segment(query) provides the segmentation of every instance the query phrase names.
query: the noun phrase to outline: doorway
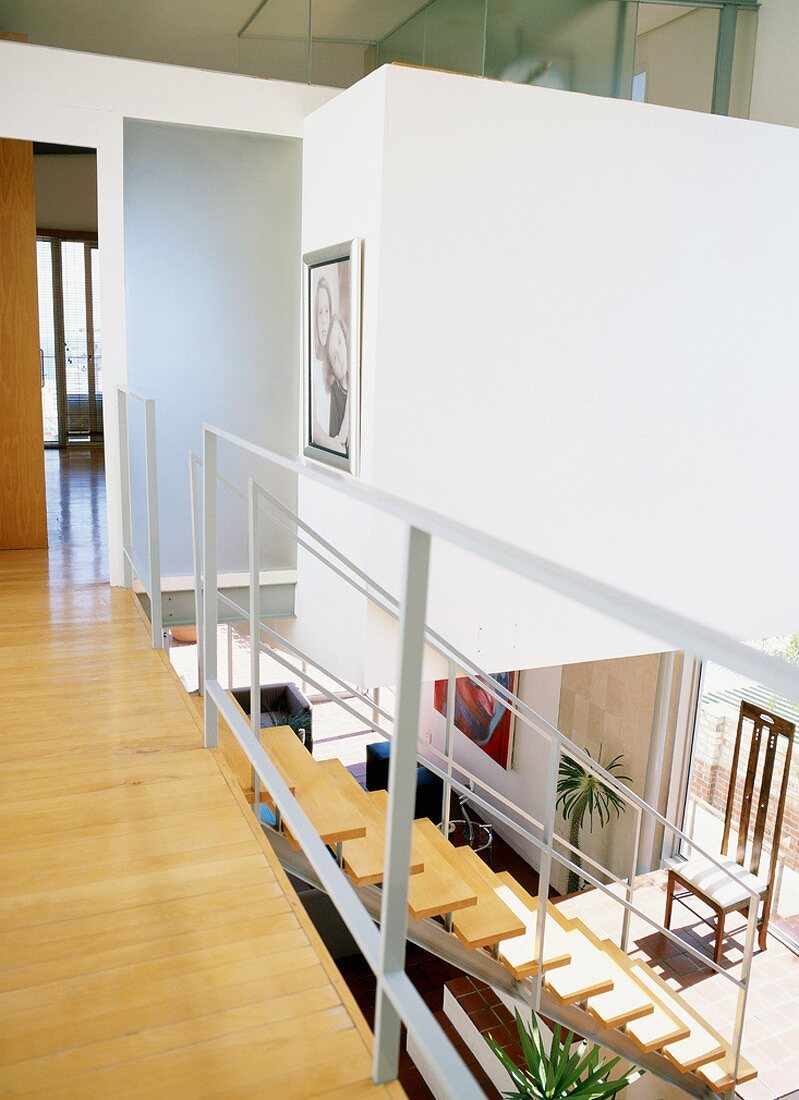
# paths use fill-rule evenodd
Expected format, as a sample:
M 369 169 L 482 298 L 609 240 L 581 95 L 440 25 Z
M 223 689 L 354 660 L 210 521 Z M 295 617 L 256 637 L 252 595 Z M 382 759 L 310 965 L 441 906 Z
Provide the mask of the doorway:
M 95 150 L 33 143 L 36 204 L 36 261 L 38 296 L 42 442 L 44 446 L 48 537 L 52 575 L 69 585 L 108 582 L 107 525 L 105 488 L 102 347 L 102 317 L 100 295 L 100 255 L 97 228 L 96 157 Z
M 96 237 L 38 236 L 36 245 L 39 301 L 40 361 L 44 444 L 49 447 L 103 442 L 103 407 L 101 321 L 99 290 L 99 251 Z

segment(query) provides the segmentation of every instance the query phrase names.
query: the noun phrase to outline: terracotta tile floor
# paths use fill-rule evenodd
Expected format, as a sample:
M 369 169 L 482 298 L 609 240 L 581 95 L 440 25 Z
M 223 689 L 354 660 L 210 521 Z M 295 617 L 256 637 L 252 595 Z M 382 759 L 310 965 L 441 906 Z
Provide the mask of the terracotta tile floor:
M 445 984 L 458 980 L 471 981 L 461 971 L 419 947 L 409 943 L 407 954 L 406 973 L 426 1002 L 485 1092 L 489 1100 L 497 1100 L 499 1095 L 444 1013 L 443 1008 L 443 993 Z M 370 968 L 361 955 L 337 960 L 336 964 L 352 992 L 370 1027 L 374 1027 L 375 993 L 375 979 Z M 410 1100 L 432 1100 L 433 1095 L 405 1049 L 405 1037 L 403 1029 L 399 1079 Z
M 744 1053 L 759 1070 L 759 1078 L 738 1088 L 742 1100 L 773 1100 L 799 1089 L 799 957 L 771 935 L 767 952 L 755 951 L 743 1046 Z M 731 1038 L 738 990 L 728 981 L 685 952 L 638 917 L 632 917 L 629 953 L 646 961 L 724 1036 Z M 620 928 L 619 908 L 599 891 L 591 890 L 564 900 L 558 905 L 567 916 L 578 916 L 600 936 L 618 939 Z M 673 908 L 672 931 L 710 957 L 712 951 L 713 927 L 706 919 L 712 914 L 697 898 L 685 896 L 685 903 L 677 898 Z M 639 877 L 633 902 L 642 912 L 662 923 L 665 907 L 665 871 Z M 734 914 L 728 917 L 722 964 L 729 974 L 739 977 L 744 944 L 745 916 Z

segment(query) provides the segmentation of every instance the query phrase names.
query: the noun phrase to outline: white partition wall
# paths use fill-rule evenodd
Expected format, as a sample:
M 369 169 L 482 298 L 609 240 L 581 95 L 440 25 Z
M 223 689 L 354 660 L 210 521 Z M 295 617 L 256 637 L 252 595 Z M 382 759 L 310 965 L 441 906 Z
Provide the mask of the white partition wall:
M 34 46 L 10 41 L 0 41 L 0 136 L 97 148 L 98 228 L 101 250 L 101 291 L 103 306 L 103 367 L 105 392 L 127 381 L 128 361 L 126 344 L 125 251 L 136 241 L 124 239 L 123 128 L 126 118 L 300 139 L 305 115 L 337 93 L 329 89 Z M 115 424 L 110 417 L 106 426 L 106 462 L 111 583 L 122 582 L 120 485 Z M 217 361 L 199 365 L 198 386 L 224 369 Z M 231 202 L 224 214 L 232 228 L 241 214 Z M 186 191 L 186 212 L 190 212 L 195 195 Z M 294 363 L 287 363 L 287 378 L 293 371 Z M 180 456 L 184 471 L 187 457 Z
M 799 523 L 793 480 L 799 449 L 793 425 L 799 397 L 797 285 L 799 281 L 799 133 L 781 127 L 399 67 L 381 70 L 308 118 L 305 131 L 304 248 L 318 248 L 348 236 L 364 236 L 363 477 L 377 485 L 744 638 L 787 632 L 799 623 L 799 595 L 792 581 Z M 651 651 L 658 643 L 542 595 L 458 554 L 434 549 L 430 605 L 433 624 L 486 666 L 529 667 Z M 398 578 L 395 532 L 373 526 L 345 531 L 343 549 L 396 591 Z M 364 657 L 347 672 L 366 683 L 384 681 L 391 665 L 383 629 L 374 630 L 368 613 Z M 301 499 L 305 518 L 325 529 L 325 510 L 310 496 Z

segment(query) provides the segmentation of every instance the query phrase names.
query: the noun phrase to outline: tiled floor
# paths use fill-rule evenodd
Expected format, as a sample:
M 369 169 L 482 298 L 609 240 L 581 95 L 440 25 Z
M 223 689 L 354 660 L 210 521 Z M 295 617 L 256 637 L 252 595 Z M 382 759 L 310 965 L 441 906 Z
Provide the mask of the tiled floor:
M 471 1068 L 476 1079 L 490 1100 L 497 1100 L 498 1094 L 444 1013 L 443 1008 L 443 995 L 445 983 L 470 980 L 460 970 L 414 945 L 408 944 L 406 971 L 409 977 L 463 1058 Z M 370 1027 L 374 1027 L 375 993 L 375 979 L 370 968 L 361 955 L 352 958 L 337 960 L 337 966 L 354 996 Z M 405 1037 L 403 1033 L 402 1049 L 399 1079 L 410 1100 L 432 1100 L 432 1095 L 420 1073 L 405 1050 Z
M 755 952 L 742 1051 L 759 1070 L 759 1078 L 738 1088 L 742 1100 L 773 1100 L 799 1089 L 799 957 L 770 935 L 767 952 Z M 631 918 L 630 954 L 648 962 L 725 1037 L 730 1038 L 735 1016 L 737 989 L 733 984 L 695 959 L 639 918 Z M 619 937 L 619 907 L 595 889 L 564 900 L 559 906 L 567 916 L 580 916 L 599 936 Z M 711 913 L 696 898 L 674 901 L 672 928 L 685 941 L 710 956 L 714 935 L 712 925 L 705 920 Z M 634 905 L 659 923 L 663 921 L 665 906 L 665 872 L 640 877 L 635 892 Z M 745 918 L 741 915 L 728 916 L 723 963 L 727 973 L 738 978 L 743 954 Z

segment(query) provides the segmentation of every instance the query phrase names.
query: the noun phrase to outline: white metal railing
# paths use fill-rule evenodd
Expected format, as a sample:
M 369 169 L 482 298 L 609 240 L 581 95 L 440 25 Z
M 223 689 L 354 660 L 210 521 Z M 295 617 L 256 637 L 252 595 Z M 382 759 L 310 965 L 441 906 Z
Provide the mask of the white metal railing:
M 156 416 L 155 401 L 125 386 L 117 386 L 121 492 L 122 531 L 124 570 L 124 585 L 132 589 L 135 577 L 140 582 L 149 599 L 152 643 L 154 648 L 163 648 L 163 637 L 157 471 Z M 147 528 L 147 562 L 141 561 L 134 547 L 129 426 L 129 399 L 142 403 L 144 410 L 146 522 Z
M 462 792 L 530 840 L 541 851 L 540 896 L 548 897 L 552 860 L 571 867 L 624 908 L 626 937 L 630 915 L 638 916 L 730 980 L 739 989 L 729 1071 L 737 1075 L 758 914 L 758 895 L 749 890 L 746 942 L 740 980 L 716 966 L 689 945 L 636 908 L 632 901 L 642 814 L 647 814 L 726 874 L 719 860 L 603 769 L 578 746 L 426 627 L 424 619 L 431 538 L 436 536 L 687 652 L 710 659 L 768 684 L 785 695 L 799 697 L 799 672 L 780 659 L 752 650 L 715 631 L 382 492 L 359 481 L 275 453 L 207 424 L 204 429 L 203 543 L 206 589 L 203 610 L 206 704 L 206 744 L 216 745 L 218 713 L 222 713 L 244 748 L 260 780 L 267 784 L 284 818 L 344 917 L 377 975 L 379 992 L 376 1025 L 375 1079 L 385 1081 L 395 1072 L 400 1017 L 432 1058 L 452 1068 L 452 1052 L 441 1035 L 402 1015 L 404 1007 L 425 1013 L 402 983 L 406 924 L 407 876 L 417 742 L 421 661 L 425 643 L 448 656 L 451 685 L 459 667 L 549 740 L 547 792 L 542 822 L 526 815 L 541 835 L 535 835 L 452 776 L 465 771 L 452 760 L 451 719 L 448 723 L 445 769 L 433 767 L 452 788 Z M 379 952 L 364 923 L 357 899 L 322 844 L 259 744 L 256 713 L 250 730 L 216 677 L 217 573 L 217 453 L 220 440 L 402 520 L 407 529 L 403 598 L 395 600 L 279 502 L 295 526 L 314 537 L 337 560 L 325 564 L 401 622 L 398 704 L 391 759 L 387 851 Z M 556 844 L 575 851 L 555 830 L 556 783 L 562 754 L 578 759 L 637 810 L 635 855 L 627 881 L 602 868 L 602 873 L 626 887 L 623 898 L 556 850 Z M 252 643 L 251 698 L 259 688 L 258 653 L 266 648 L 261 633 L 269 633 L 291 653 L 291 644 L 261 621 L 258 584 L 259 510 L 262 502 L 277 500 L 251 478 L 247 495 L 250 535 L 250 626 Z M 547 923 L 543 906 L 536 945 L 541 960 Z M 472 1095 L 448 1086 L 443 1072 L 443 1095 Z M 372 700 L 367 700 L 376 715 L 391 717 Z M 294 646 L 294 656 L 322 668 Z M 385 736 L 393 736 L 373 719 L 372 727 Z M 297 544 L 309 549 L 308 541 L 295 533 Z M 544 975 L 539 965 L 537 998 Z M 299 674 L 312 683 L 304 666 Z

